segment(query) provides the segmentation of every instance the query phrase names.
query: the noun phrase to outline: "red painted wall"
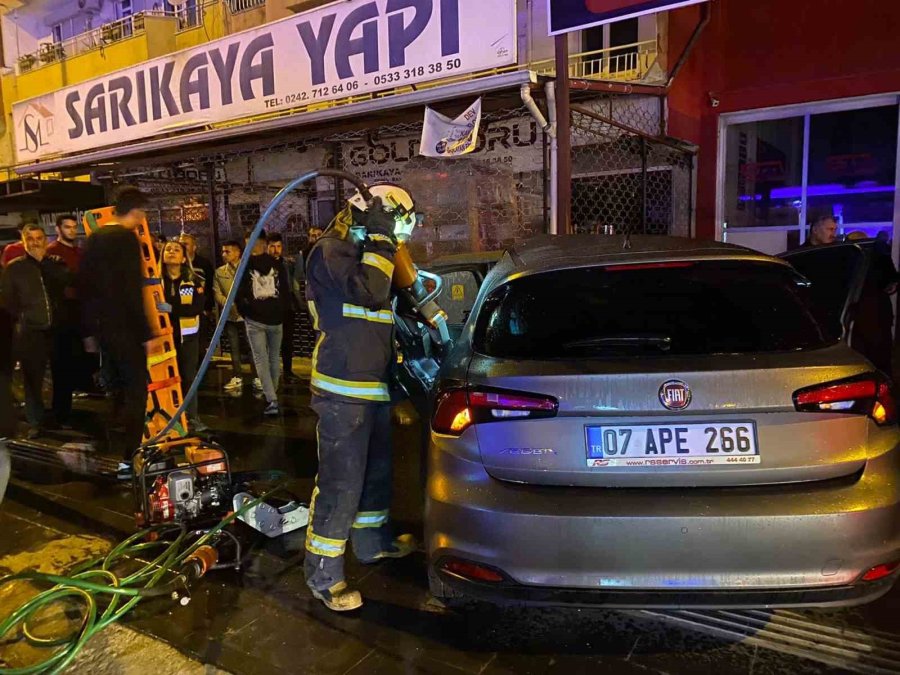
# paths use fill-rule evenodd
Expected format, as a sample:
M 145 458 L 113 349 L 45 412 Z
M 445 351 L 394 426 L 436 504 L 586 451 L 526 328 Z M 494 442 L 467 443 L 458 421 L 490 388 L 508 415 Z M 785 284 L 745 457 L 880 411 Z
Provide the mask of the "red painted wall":
M 900 92 L 900 3 L 890 0 L 711 0 L 709 23 L 669 93 L 669 135 L 699 144 L 698 166 L 697 237 L 710 238 L 715 234 L 715 183 L 718 117 L 720 113 L 889 92 Z M 669 12 L 669 63 L 674 65 L 695 27 L 701 10 L 695 6 Z M 711 96 L 719 101 L 718 109 L 712 107 Z

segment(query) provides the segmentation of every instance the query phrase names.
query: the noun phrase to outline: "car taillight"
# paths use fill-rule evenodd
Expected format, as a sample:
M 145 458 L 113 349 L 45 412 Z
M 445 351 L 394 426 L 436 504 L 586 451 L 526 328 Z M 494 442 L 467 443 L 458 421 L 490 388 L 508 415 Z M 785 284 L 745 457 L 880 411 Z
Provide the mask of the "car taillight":
M 862 575 L 861 580 L 865 582 L 870 582 L 882 579 L 890 575 L 900 567 L 900 561 L 893 562 L 877 565 L 869 569 L 866 573 Z
M 492 583 L 499 583 L 505 581 L 504 575 L 490 567 L 468 561 L 458 560 L 450 560 L 442 563 L 441 567 L 445 572 L 471 580 Z
M 473 424 L 516 419 L 528 419 L 544 417 L 554 417 L 558 409 L 558 401 L 552 397 L 523 393 L 484 389 L 464 389 L 460 388 L 446 391 L 439 396 L 432 420 L 432 427 L 435 432 L 450 435 L 459 435 Z
M 874 374 L 855 377 L 805 388 L 794 393 L 795 408 L 801 412 L 827 412 L 857 414 L 866 414 L 879 425 L 896 424 L 897 416 L 896 403 L 889 383 L 881 376 Z

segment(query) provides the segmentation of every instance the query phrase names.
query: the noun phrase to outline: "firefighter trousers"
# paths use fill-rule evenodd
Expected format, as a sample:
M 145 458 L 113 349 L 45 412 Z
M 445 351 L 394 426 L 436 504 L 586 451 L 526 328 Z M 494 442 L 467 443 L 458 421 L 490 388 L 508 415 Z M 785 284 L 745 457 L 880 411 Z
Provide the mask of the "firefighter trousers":
M 317 429 L 319 468 L 311 504 L 310 523 L 307 529 L 305 571 L 308 585 L 319 591 L 327 590 L 344 580 L 343 559 L 348 539 L 352 545 L 355 556 L 363 562 L 373 561 L 378 553 L 390 547 L 392 539 L 389 521 L 392 476 L 391 409 L 389 404 L 370 402 L 353 403 L 314 395 L 311 406 L 319 418 Z

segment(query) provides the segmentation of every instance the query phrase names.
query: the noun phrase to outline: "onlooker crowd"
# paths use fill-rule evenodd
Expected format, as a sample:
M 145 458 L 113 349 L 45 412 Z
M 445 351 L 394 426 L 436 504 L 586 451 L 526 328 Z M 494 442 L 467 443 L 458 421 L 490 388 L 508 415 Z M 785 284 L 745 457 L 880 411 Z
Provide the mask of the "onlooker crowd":
M 149 378 L 147 344 L 153 338 L 145 311 L 143 258 L 136 230 L 146 219 L 148 197 L 133 187 L 120 190 L 114 203 L 114 220 L 80 242 L 78 217 L 66 214 L 56 219 L 56 239 L 50 243 L 42 225 L 27 222 L 21 229 L 21 240 L 6 246 L 0 256 L 0 387 L 8 397 L 15 363 L 20 364 L 29 439 L 37 439 L 50 429 L 71 429 L 73 392 L 94 388 L 96 373 L 112 402 L 109 443 L 121 460 L 119 476 L 130 477 L 131 459 L 144 433 Z M 298 380 L 293 372 L 293 338 L 298 312 L 305 311 L 302 301 L 306 251 L 293 260 L 286 258 L 283 236 L 274 232 L 257 240 L 223 332 L 231 359 L 230 376 L 224 390 L 235 395 L 242 391 L 245 378 L 244 365 L 248 364 L 255 393 L 265 400 L 264 415 L 278 415 L 278 383 Z M 232 288 L 244 248 L 239 240 L 225 241 L 220 250 L 222 265 L 217 268 L 199 252 L 195 235 L 184 233 L 167 241 L 160 233 L 150 235 L 159 266 L 158 275 L 168 309 L 183 394 L 192 386 L 216 320 Z M 187 407 L 187 420 L 192 433 L 206 434 L 196 396 Z M 51 408 L 45 411 L 43 387 L 48 365 L 52 376 Z M 312 228 L 309 233 L 309 248 L 322 233 Z M 242 346 L 249 346 L 250 360 L 242 355 Z M 4 431 L 12 435 L 15 426 L 5 425 Z

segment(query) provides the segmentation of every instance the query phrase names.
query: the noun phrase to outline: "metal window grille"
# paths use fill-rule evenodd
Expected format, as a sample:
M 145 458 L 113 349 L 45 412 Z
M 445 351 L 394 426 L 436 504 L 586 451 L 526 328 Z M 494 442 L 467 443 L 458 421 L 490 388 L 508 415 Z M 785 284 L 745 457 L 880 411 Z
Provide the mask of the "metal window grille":
M 229 9 L 233 13 L 237 13 L 260 7 L 265 5 L 265 0 L 228 0 Z
M 656 139 L 660 126 L 658 102 L 650 97 L 632 97 L 624 100 L 602 99 L 577 106 L 572 113 L 572 221 L 575 232 L 597 234 L 629 231 L 633 233 L 689 236 L 692 217 L 693 156 L 688 149 Z
M 330 134 L 300 132 L 258 145 L 243 144 L 239 150 L 210 152 L 191 161 L 192 166 L 151 166 L 131 169 L 118 180 L 137 185 L 153 195 L 159 211 L 150 217 L 166 236 L 184 230 L 195 234 L 205 255 L 214 257 L 210 207 L 218 227 L 218 240 L 242 239 L 274 196 L 289 179 L 318 166 L 341 167 L 364 178 L 367 182 L 394 181 L 410 189 L 426 222 L 410 242 L 413 258 L 421 263 L 447 254 L 500 249 L 543 232 L 548 219 L 549 175 L 546 138 L 525 108 L 516 107 L 484 113 L 477 152 L 458 159 L 437 159 L 418 155 L 422 121 L 401 122 Z M 687 149 L 658 140 L 661 109 L 657 98 L 608 96 L 577 104 L 591 114 L 573 111 L 573 222 L 577 232 L 600 232 L 605 225 L 616 231 L 690 235 L 693 157 Z M 266 228 L 282 233 L 288 257 L 300 256 L 307 246 L 309 227 L 331 212 L 325 205 L 341 206 L 350 186 L 335 186 L 331 179 L 322 179 L 297 191 L 278 208 Z M 296 355 L 311 355 L 314 337 L 308 315 L 299 312 L 293 337 Z M 207 168 L 214 166 L 212 201 Z

